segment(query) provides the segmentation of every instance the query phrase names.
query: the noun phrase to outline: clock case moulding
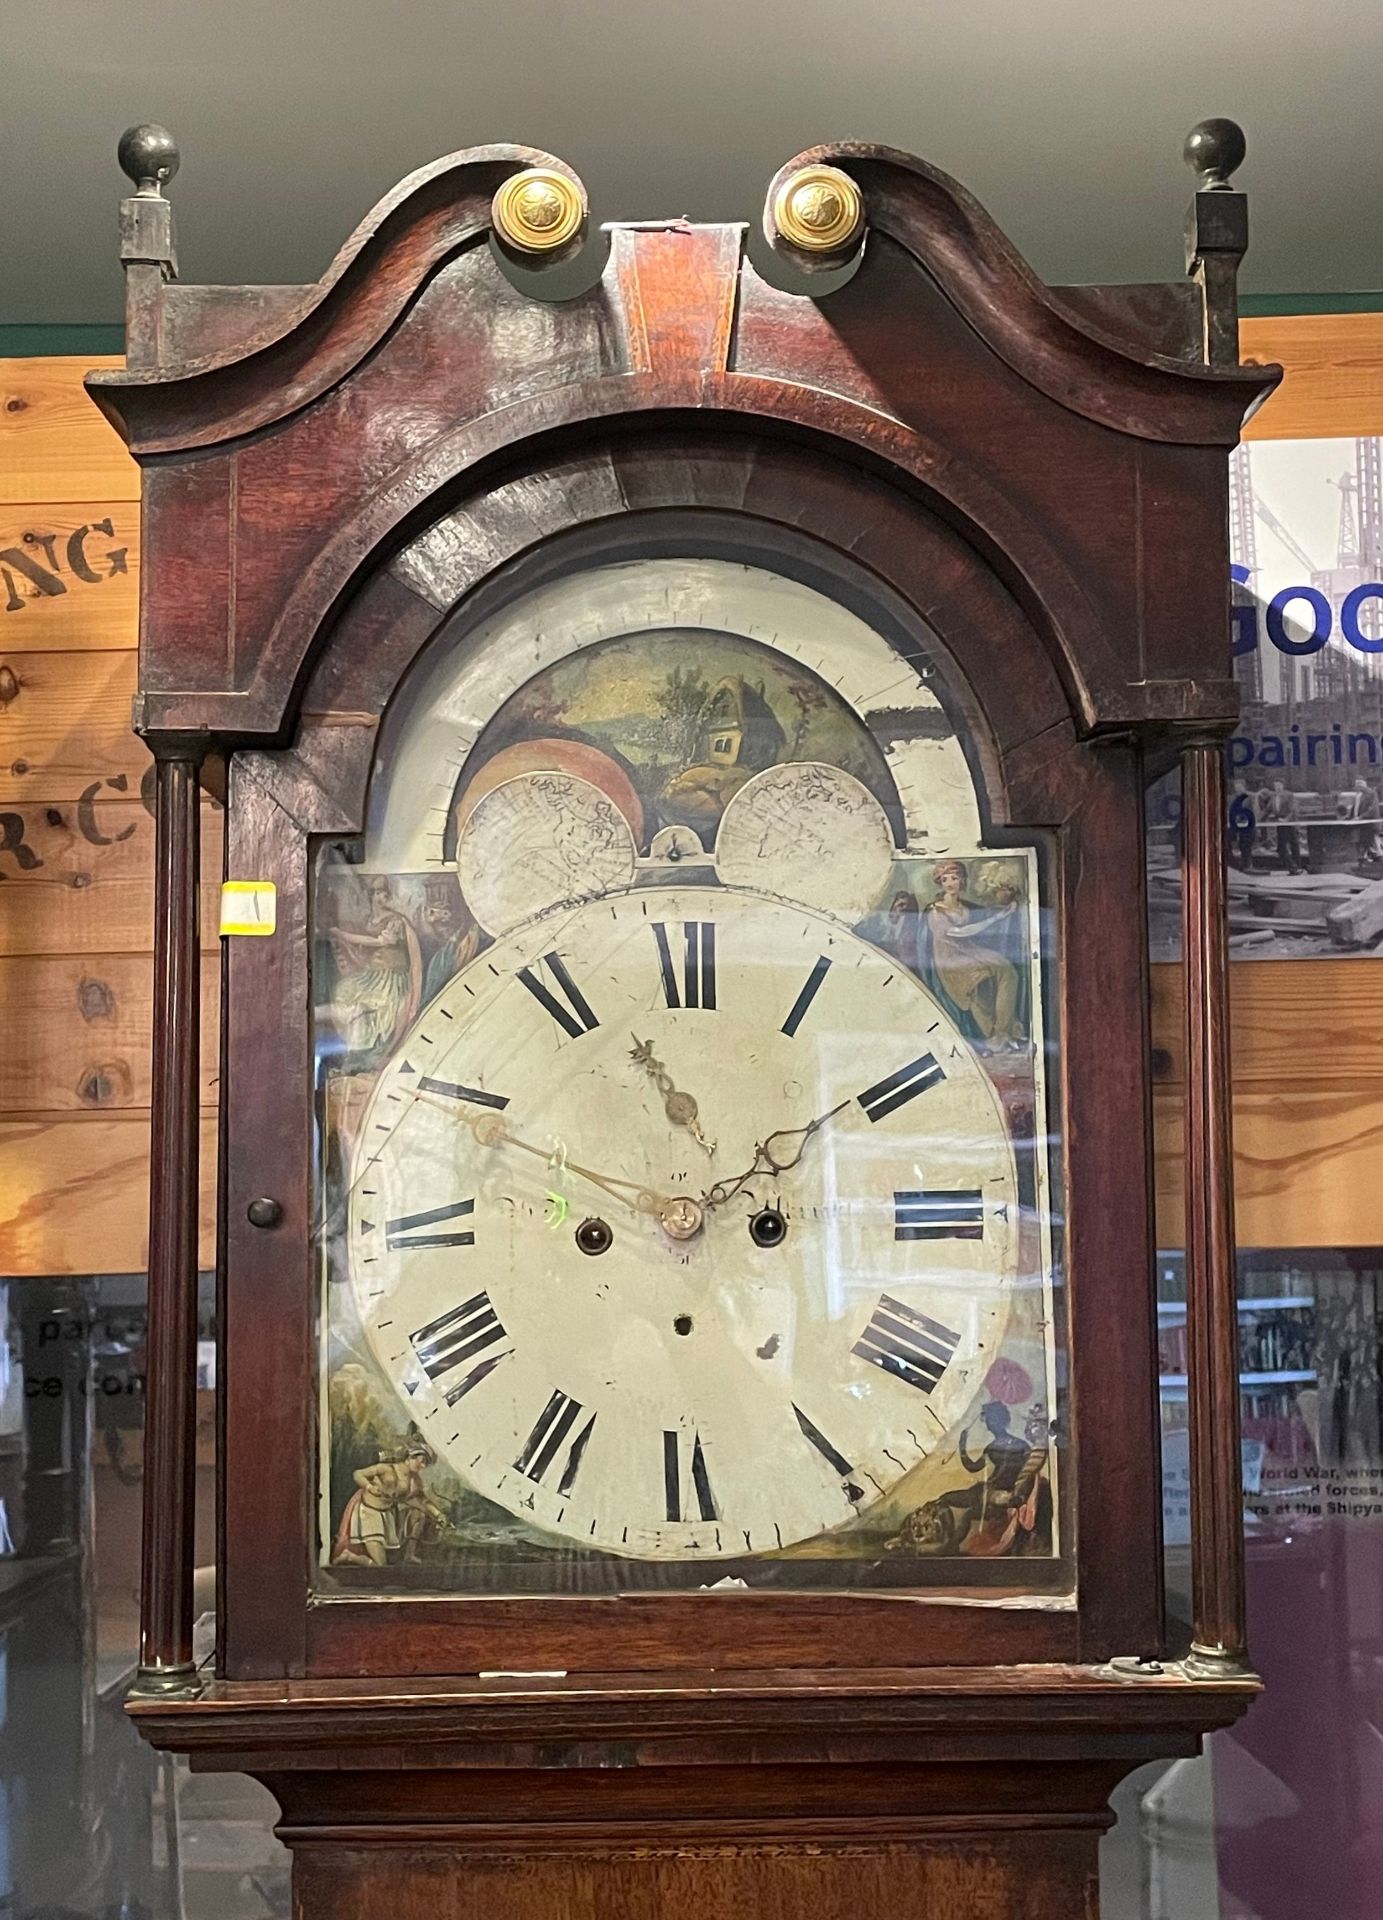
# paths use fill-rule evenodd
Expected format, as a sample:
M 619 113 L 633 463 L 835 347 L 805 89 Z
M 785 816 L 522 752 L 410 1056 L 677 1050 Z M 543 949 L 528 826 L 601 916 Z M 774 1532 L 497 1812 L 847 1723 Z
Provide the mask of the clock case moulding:
M 1253 1696 L 1242 1640 L 1223 936 L 1218 932 L 1222 742 L 1237 712 L 1228 651 L 1227 457 L 1279 370 L 1239 365 L 1233 310 L 1243 199 L 1205 157 L 1187 234 L 1192 280 L 1158 287 L 1046 288 L 957 184 L 910 156 L 867 145 L 813 150 L 782 170 L 767 204 L 801 166 L 840 166 L 859 187 L 867 230 L 853 276 L 820 300 L 770 284 L 747 260 L 743 228 L 674 222 L 612 228 L 584 293 L 549 304 L 507 278 L 492 239 L 491 198 L 523 168 L 570 169 L 520 146 L 467 150 L 414 174 L 375 208 L 313 287 L 179 287 L 164 185 L 177 157 L 146 128 L 124 143 L 129 366 L 87 383 L 143 469 L 143 567 L 137 727 L 155 754 L 158 825 L 154 1166 L 142 1664 L 133 1712 L 155 1744 L 266 1778 L 281 1802 L 304 1911 L 360 1916 L 403 1895 L 455 1913 L 461 1855 L 493 1914 L 755 1910 L 816 1914 L 944 1897 L 949 1912 L 1084 1913 L 1110 1787 L 1142 1760 L 1191 1751 Z M 1054 837 L 1066 1167 L 1075 1602 L 978 1607 L 888 1595 L 705 1595 L 311 1603 L 315 1373 L 308 952 L 309 835 L 359 832 L 379 718 L 405 670 L 464 597 L 551 542 L 597 560 L 647 523 L 676 545 L 699 535 L 807 553 L 825 577 L 866 572 L 926 618 L 970 730 L 989 839 Z M 1142 786 L 1182 756 L 1188 1033 L 1188 1271 L 1203 1330 L 1192 1368 L 1196 1620 L 1192 1656 L 1168 1641 L 1161 1590 Z M 227 873 L 275 882 L 278 933 L 225 944 L 219 1247 L 222 1360 L 218 1650 L 212 1674 L 191 1668 L 192 1343 L 195 1339 L 197 781 L 227 797 Z M 599 1858 L 608 1909 L 580 1877 Z

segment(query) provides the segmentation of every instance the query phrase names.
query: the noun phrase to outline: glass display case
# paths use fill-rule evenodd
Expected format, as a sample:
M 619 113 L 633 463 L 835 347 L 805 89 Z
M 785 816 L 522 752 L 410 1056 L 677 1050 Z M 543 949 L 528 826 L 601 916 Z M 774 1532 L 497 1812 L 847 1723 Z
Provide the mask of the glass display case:
M 1184 1893 L 1189 1875 L 1226 1920 L 1329 1912 L 1333 1920 L 1372 1920 L 1383 1861 L 1383 1748 L 1383 1622 L 1377 1603 L 1383 1574 L 1383 1249 L 1242 1249 L 1239 1255 L 1240 1374 L 1248 1615 L 1251 1644 L 1266 1690 L 1239 1727 L 1212 1735 L 1204 1760 L 1180 1764 L 1176 1785 L 1142 1782 L 1145 1811 L 1131 1798 L 1122 1809 L 1130 1834 L 1144 1821 L 1154 1849 L 1180 1866 L 1144 1885 L 1148 1920 L 1172 1920 L 1187 1907 L 1160 1903 L 1169 1884 Z M 1159 1307 L 1165 1530 L 1169 1601 L 1185 1614 L 1190 1595 L 1184 1378 L 1185 1300 L 1181 1256 L 1167 1252 L 1160 1259 Z

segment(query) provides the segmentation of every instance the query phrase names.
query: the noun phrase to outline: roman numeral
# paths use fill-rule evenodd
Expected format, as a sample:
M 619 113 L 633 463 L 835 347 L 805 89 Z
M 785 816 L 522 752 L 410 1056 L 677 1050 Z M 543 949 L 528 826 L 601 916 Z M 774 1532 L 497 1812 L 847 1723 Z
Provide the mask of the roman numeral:
M 803 1435 L 842 1480 L 847 1498 L 854 1504 L 863 1498 L 863 1491 L 855 1480 L 855 1468 L 794 1403 L 793 1410 Z
M 906 1191 L 894 1192 L 895 1236 L 896 1241 L 951 1239 L 981 1239 L 983 1235 L 982 1196 L 979 1189 Z
M 582 1413 L 583 1407 L 560 1390 L 555 1390 L 533 1428 L 515 1465 L 515 1469 L 540 1485 L 557 1459 Z M 571 1492 L 596 1419 L 592 1413 L 567 1448 L 557 1490 L 562 1496 Z
M 959 1344 L 959 1335 L 927 1316 L 884 1294 L 862 1335 L 852 1348 L 854 1354 L 929 1396 L 938 1383 Z
M 667 1519 L 671 1522 L 681 1522 L 691 1517 L 685 1510 L 686 1497 L 689 1492 L 694 1496 L 698 1517 L 704 1521 L 716 1520 L 721 1517 L 712 1492 L 699 1433 L 694 1436 L 690 1461 L 690 1488 L 685 1486 L 681 1462 L 683 1437 L 679 1430 L 663 1430 L 664 1475 Z
M 566 1004 L 544 982 L 529 966 L 519 968 L 517 977 L 564 1031 L 573 1039 L 595 1029 L 600 1023 L 556 951 L 544 956 L 543 962 L 549 969 Z
M 677 976 L 667 923 L 651 922 L 657 948 L 664 997 L 669 1008 L 716 1009 L 715 927 L 713 923 L 687 921 L 682 924 L 682 986 L 680 999 Z
M 422 1075 L 417 1082 L 418 1090 L 502 1111 L 509 1103 L 506 1097 L 453 1082 Z M 401 1073 L 410 1074 L 415 1071 L 406 1061 L 400 1069 Z
M 876 1123 L 922 1092 L 937 1084 L 947 1076 L 930 1052 L 925 1054 L 874 1085 L 858 1096 L 858 1102 L 872 1123 Z
M 816 961 L 780 1030 L 789 1037 L 794 1037 L 821 986 L 832 963 L 830 956 L 822 955 Z
M 487 1350 L 508 1339 L 507 1333 L 494 1310 L 487 1293 L 482 1291 L 411 1335 L 411 1343 L 422 1366 L 433 1381 L 481 1355 L 486 1355 L 459 1381 L 445 1391 L 448 1404 L 454 1405 L 498 1365 L 507 1354 L 487 1354 Z
M 466 1199 L 424 1212 L 386 1221 L 386 1246 L 388 1250 L 402 1249 L 471 1246 L 475 1243 L 473 1231 L 431 1234 L 416 1231 L 446 1221 L 473 1214 L 474 1200 Z

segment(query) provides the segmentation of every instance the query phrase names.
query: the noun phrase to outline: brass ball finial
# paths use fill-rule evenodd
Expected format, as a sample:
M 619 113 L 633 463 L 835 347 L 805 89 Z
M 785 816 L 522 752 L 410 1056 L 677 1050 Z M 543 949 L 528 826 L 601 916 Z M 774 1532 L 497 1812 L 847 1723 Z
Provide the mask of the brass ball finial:
M 527 256 L 553 254 L 568 246 L 580 233 L 586 221 L 586 204 L 580 188 L 572 178 L 554 169 L 532 167 L 512 175 L 500 186 L 492 201 L 492 219 L 498 237 L 508 247 Z
M 773 197 L 772 218 L 777 234 L 792 247 L 814 254 L 839 254 L 849 249 L 861 232 L 865 220 L 861 191 L 851 176 L 836 168 L 824 165 L 808 165 L 787 176 Z
M 1184 143 L 1183 158 L 1196 174 L 1197 191 L 1232 191 L 1231 177 L 1242 164 L 1246 154 L 1246 138 L 1242 128 L 1229 118 L 1217 117 L 1201 121 L 1189 132 Z
M 172 135 L 161 126 L 145 123 L 127 129 L 118 142 L 117 156 L 120 167 L 134 185 L 137 194 L 143 197 L 163 197 L 162 190 L 179 170 L 180 154 Z

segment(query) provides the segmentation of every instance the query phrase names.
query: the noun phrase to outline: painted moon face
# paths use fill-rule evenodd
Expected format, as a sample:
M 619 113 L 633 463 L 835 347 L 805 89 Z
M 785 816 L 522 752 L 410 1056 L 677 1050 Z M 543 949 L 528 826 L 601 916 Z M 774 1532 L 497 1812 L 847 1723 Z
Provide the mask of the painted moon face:
M 478 923 L 494 935 L 504 934 L 556 906 L 579 903 L 628 886 L 635 874 L 636 848 L 627 820 L 607 795 L 587 781 L 568 773 L 528 773 L 497 786 L 476 804 L 461 835 L 457 850 L 457 876 L 466 899 Z
M 715 851 L 717 874 L 724 885 L 747 888 L 815 909 L 847 924 L 857 923 L 875 906 L 888 884 L 895 857 L 893 835 L 881 804 L 858 779 L 841 769 L 819 762 L 795 762 L 772 767 L 755 776 L 730 801 L 719 829 Z

